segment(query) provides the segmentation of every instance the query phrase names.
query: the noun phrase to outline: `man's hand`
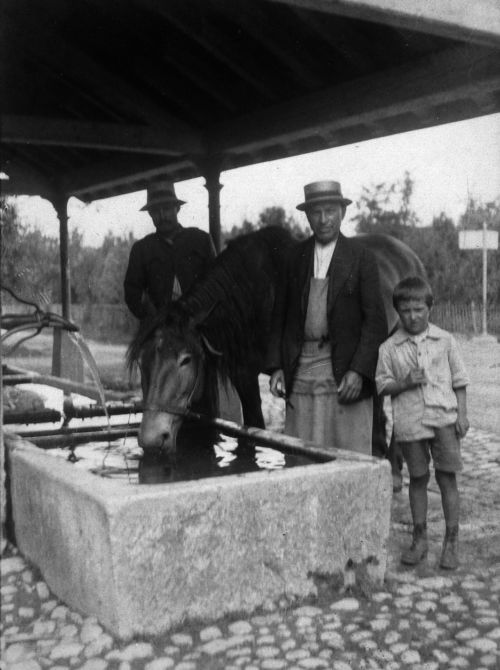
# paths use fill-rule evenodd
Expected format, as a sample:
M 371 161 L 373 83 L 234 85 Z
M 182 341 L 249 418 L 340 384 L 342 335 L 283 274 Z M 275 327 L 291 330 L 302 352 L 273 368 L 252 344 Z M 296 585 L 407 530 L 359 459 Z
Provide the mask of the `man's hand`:
M 344 376 L 338 388 L 338 398 L 341 403 L 348 403 L 357 400 L 361 392 L 362 386 L 362 376 L 358 373 L 349 369 Z
M 275 397 L 286 398 L 285 380 L 284 373 L 282 369 L 278 369 L 273 372 L 270 379 L 270 388 L 271 394 Z

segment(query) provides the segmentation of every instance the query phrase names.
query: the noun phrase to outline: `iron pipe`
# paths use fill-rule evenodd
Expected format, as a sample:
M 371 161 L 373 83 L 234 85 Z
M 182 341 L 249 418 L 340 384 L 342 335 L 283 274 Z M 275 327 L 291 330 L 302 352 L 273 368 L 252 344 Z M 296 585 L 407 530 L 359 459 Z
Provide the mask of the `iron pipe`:
M 90 442 L 105 441 L 110 441 L 127 437 L 133 437 L 137 435 L 138 429 L 127 428 L 127 430 L 95 431 L 77 435 L 65 434 L 36 437 L 30 437 L 28 441 L 43 449 L 47 449 L 65 447 L 69 448 Z
M 3 424 L 24 424 L 35 423 L 56 422 L 61 420 L 62 416 L 59 411 L 52 409 L 45 409 L 41 410 L 21 411 L 12 411 L 4 410 L 3 417 Z
M 58 429 L 46 429 L 38 431 L 34 430 L 20 431 L 16 433 L 21 437 L 29 440 L 33 437 L 46 437 L 63 435 L 82 434 L 87 434 L 95 432 L 99 432 L 99 427 L 93 426 L 82 426 L 76 428 L 62 427 Z M 127 431 L 127 429 L 137 431 L 141 423 L 135 422 L 128 424 L 117 424 L 111 428 L 114 430 L 118 430 Z M 108 432 L 108 427 L 103 425 L 100 430 L 103 432 Z

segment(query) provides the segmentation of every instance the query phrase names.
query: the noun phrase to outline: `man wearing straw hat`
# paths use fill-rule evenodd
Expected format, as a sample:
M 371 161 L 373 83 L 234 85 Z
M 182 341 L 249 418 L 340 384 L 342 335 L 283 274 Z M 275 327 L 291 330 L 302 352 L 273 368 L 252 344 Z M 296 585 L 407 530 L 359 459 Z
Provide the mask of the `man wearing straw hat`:
M 178 212 L 184 201 L 177 198 L 173 183 L 166 181 L 158 181 L 150 185 L 147 190 L 147 204 L 141 209 L 149 212 L 157 231 L 134 243 L 131 250 L 124 283 L 125 302 L 134 316 L 141 320 L 156 313 L 161 307 L 176 299 L 192 285 L 195 280 L 202 276 L 215 256 L 215 252 L 210 236 L 196 227 L 184 228 L 178 221 Z
M 352 201 L 343 197 L 340 184 L 334 181 L 313 182 L 305 186 L 305 201 L 296 207 L 305 213 L 313 233 L 312 237 L 293 247 L 288 256 L 286 268 L 277 291 L 266 370 L 271 373 L 270 388 L 273 395 L 287 398 L 285 433 L 320 444 L 370 454 L 372 434 L 374 379 L 379 346 L 387 336 L 387 326 L 376 261 L 372 253 L 356 241 L 341 234 L 340 227 L 347 207 Z

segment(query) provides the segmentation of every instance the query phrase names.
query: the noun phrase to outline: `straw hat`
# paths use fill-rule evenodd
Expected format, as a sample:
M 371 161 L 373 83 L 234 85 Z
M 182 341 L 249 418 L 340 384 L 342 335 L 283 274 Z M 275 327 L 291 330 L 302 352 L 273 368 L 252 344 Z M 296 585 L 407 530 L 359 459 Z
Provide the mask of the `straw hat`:
M 320 181 L 305 185 L 304 190 L 305 201 L 297 206 L 298 210 L 304 211 L 308 208 L 320 202 L 331 201 L 340 203 L 345 206 L 351 204 L 352 200 L 343 197 L 340 183 L 335 181 Z

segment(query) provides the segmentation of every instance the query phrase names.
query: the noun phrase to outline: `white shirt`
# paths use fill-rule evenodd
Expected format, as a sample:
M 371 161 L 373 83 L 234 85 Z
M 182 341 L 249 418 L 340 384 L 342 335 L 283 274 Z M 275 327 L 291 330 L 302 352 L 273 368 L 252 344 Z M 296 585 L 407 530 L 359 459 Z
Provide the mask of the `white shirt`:
M 314 278 L 325 278 L 337 243 L 338 238 L 324 245 L 322 245 L 315 241 L 314 254 Z
M 410 441 L 428 438 L 434 435 L 433 427 L 441 427 L 455 423 L 457 418 L 457 402 L 454 389 L 466 386 L 469 381 L 457 343 L 451 334 L 431 324 L 424 333 L 414 336 L 409 335 L 402 327 L 380 346 L 376 375 L 377 393 L 382 393 L 388 384 L 404 379 L 412 368 L 423 367 L 427 378 L 427 383 L 405 391 L 392 398 L 395 438 L 400 441 Z

